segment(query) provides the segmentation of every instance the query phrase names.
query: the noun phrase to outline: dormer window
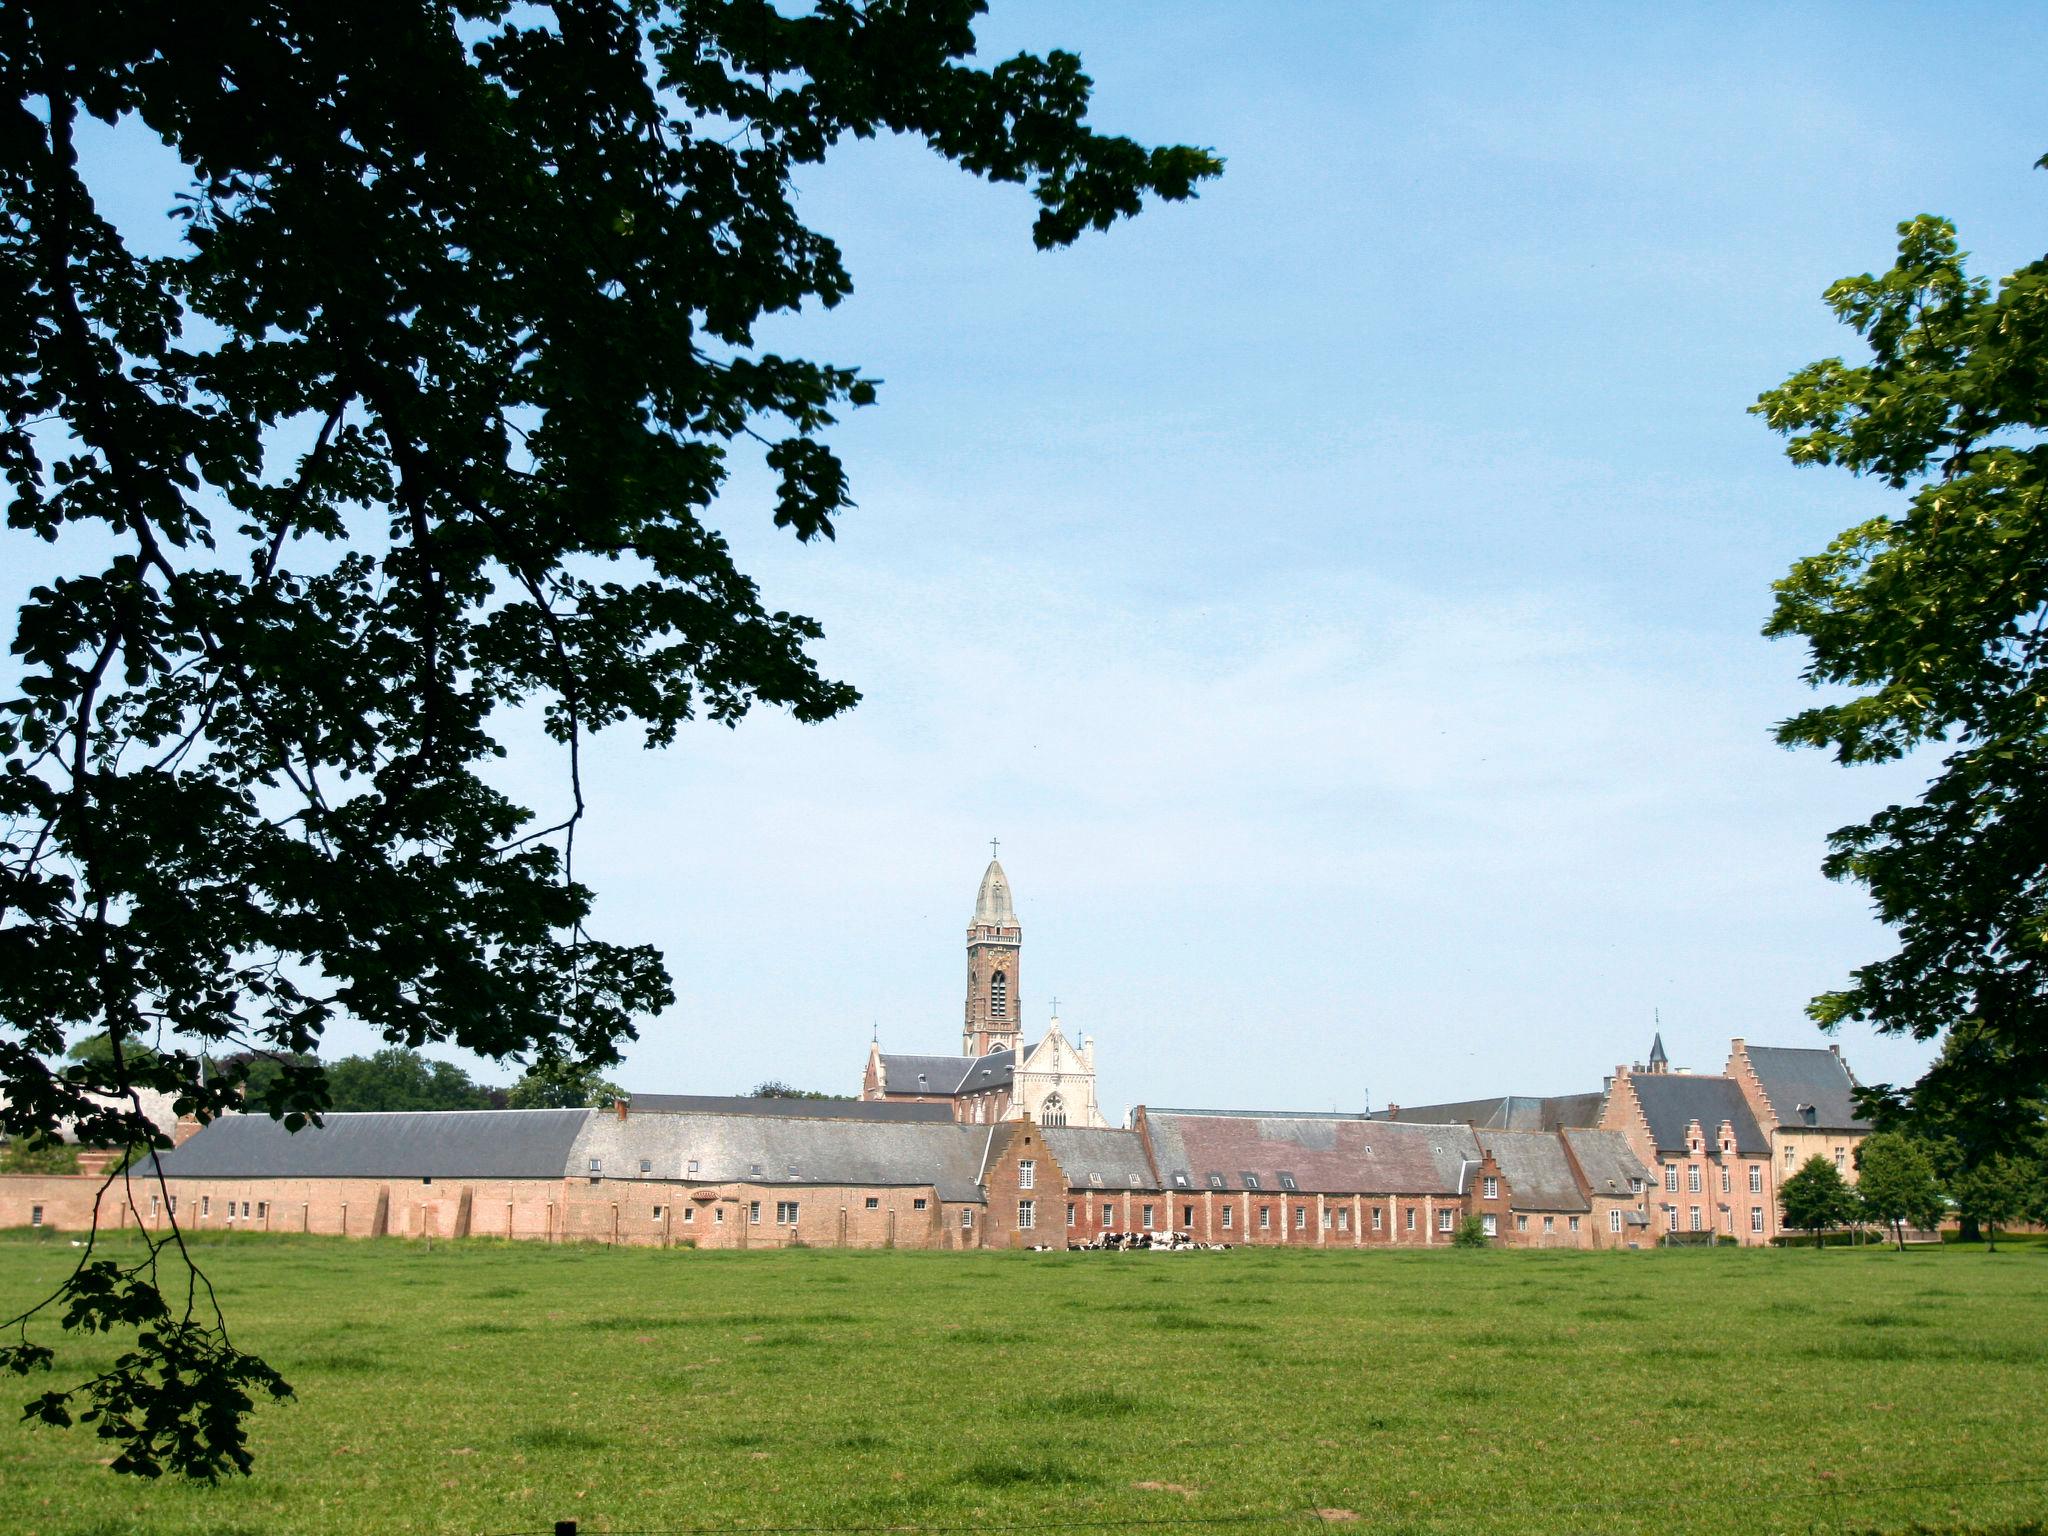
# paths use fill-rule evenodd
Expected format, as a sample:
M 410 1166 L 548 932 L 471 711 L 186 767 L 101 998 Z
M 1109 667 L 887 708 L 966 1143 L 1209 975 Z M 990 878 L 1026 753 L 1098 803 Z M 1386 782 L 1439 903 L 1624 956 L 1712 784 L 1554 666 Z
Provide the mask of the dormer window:
M 1258 1175 L 1250 1172 L 1243 1172 L 1240 1177 L 1246 1190 L 1260 1190 L 1262 1186 Z
M 1177 1171 L 1172 1174 L 1172 1179 L 1175 1186 L 1181 1188 L 1186 1188 L 1190 1186 L 1190 1180 L 1187 1173 Z
M 1299 1186 L 1294 1175 L 1289 1172 L 1283 1171 L 1278 1174 L 1281 1187 L 1286 1190 L 1297 1190 Z
M 1206 1182 L 1211 1189 L 1222 1190 L 1227 1186 L 1223 1174 L 1212 1172 L 1206 1175 Z

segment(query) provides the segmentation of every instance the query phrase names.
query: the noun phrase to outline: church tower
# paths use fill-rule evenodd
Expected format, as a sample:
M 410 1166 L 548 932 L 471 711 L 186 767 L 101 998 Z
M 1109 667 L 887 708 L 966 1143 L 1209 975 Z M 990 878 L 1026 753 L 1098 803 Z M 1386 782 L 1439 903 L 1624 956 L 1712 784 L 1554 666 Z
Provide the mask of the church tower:
M 983 875 L 967 935 L 968 981 L 962 1051 L 968 1056 L 982 1056 L 993 1050 L 1016 1049 L 1021 1045 L 1021 1001 L 1020 980 L 1021 926 L 1014 909 L 1009 881 L 999 862 L 993 856 Z

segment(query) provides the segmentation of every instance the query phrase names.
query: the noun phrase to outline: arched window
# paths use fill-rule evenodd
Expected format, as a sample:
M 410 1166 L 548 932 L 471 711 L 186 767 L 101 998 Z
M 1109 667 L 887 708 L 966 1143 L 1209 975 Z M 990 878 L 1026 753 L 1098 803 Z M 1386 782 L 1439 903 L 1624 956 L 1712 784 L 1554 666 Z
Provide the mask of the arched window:
M 991 978 L 989 991 L 990 1013 L 993 1018 L 1007 1018 L 1007 981 L 1006 972 L 996 971 Z
M 1055 1093 L 1048 1096 L 1041 1106 L 1040 1123 L 1046 1126 L 1066 1126 L 1067 1116 L 1062 1097 Z

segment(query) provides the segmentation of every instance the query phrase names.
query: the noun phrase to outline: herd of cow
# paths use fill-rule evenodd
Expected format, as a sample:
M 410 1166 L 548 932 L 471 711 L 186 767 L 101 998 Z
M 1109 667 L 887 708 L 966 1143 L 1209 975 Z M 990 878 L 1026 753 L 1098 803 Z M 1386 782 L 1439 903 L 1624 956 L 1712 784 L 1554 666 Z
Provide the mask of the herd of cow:
M 1126 1250 L 1182 1251 L 1230 1251 L 1232 1244 L 1198 1242 L 1184 1232 L 1127 1232 L 1107 1232 L 1088 1242 L 1071 1242 L 1065 1246 L 1071 1252 Z M 1053 1251 L 1052 1245 L 1034 1245 L 1034 1251 Z

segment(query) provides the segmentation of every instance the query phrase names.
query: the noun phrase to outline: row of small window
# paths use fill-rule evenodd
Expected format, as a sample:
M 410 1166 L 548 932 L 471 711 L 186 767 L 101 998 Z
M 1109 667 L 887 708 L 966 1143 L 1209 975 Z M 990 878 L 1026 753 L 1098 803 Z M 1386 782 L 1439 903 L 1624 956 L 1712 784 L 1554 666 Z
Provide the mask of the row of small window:
M 243 1201 L 239 1203 L 241 1217 L 247 1219 L 267 1219 L 267 1201 L 253 1202 L 253 1218 L 251 1201 Z M 32 1205 L 30 1226 L 41 1227 L 44 1221 L 44 1206 Z M 225 1218 L 231 1221 L 236 1219 L 237 1201 L 225 1201 Z M 211 1196 L 202 1196 L 200 1215 L 211 1216 Z M 154 1219 L 160 1212 L 159 1196 L 151 1195 L 150 1215 Z M 173 1196 L 169 1198 L 169 1211 L 174 1217 L 177 1209 L 177 1197 Z
M 1687 1191 L 1694 1194 L 1702 1193 L 1702 1172 L 1697 1163 L 1686 1167 Z M 1761 1165 L 1751 1164 L 1748 1170 L 1748 1185 L 1750 1194 L 1761 1194 L 1763 1190 L 1763 1171 Z M 1667 1192 L 1676 1193 L 1679 1189 L 1679 1167 L 1675 1164 L 1664 1164 L 1664 1187 Z M 1720 1171 L 1720 1187 L 1723 1194 L 1731 1192 L 1731 1172 L 1725 1168 Z
M 1796 1168 L 1798 1160 L 1797 1154 L 1800 1148 L 1788 1141 L 1784 1148 L 1784 1167 L 1789 1170 Z M 1837 1170 L 1844 1170 L 1846 1166 L 1847 1150 L 1846 1146 L 1836 1146 L 1833 1150 L 1833 1161 Z
M 1765 1230 L 1765 1213 L 1763 1207 L 1751 1207 L 1749 1213 L 1749 1225 L 1751 1233 L 1762 1234 Z M 1702 1207 L 1693 1205 L 1688 1207 L 1688 1231 L 1699 1232 L 1705 1230 Z M 1680 1231 L 1678 1208 L 1667 1205 L 1666 1210 L 1668 1230 L 1674 1232 Z
M 1239 1176 L 1243 1189 L 1256 1192 L 1262 1188 L 1261 1176 L 1245 1170 Z M 1281 1171 L 1276 1174 L 1279 1188 L 1289 1191 L 1299 1190 L 1297 1177 L 1291 1172 Z M 1210 1172 L 1205 1175 L 1206 1184 L 1211 1190 L 1222 1191 L 1228 1187 L 1225 1176 L 1219 1172 Z M 1189 1175 L 1185 1172 L 1175 1171 L 1169 1177 L 1176 1188 L 1192 1188 Z M 1368 1146 L 1363 1149 L 1369 1156 L 1373 1149 Z
M 1345 1207 L 1324 1208 L 1320 1223 L 1325 1230 L 1351 1231 L 1351 1211 Z M 1035 1228 L 1035 1200 L 1019 1200 L 1018 1221 L 1019 1228 Z M 1155 1230 L 1158 1210 L 1153 1203 L 1142 1203 L 1139 1208 L 1139 1229 Z M 1106 1202 L 1101 1205 L 1100 1226 L 1106 1230 L 1114 1230 L 1117 1224 L 1117 1207 Z M 1447 1209 L 1437 1212 L 1437 1229 L 1448 1234 L 1455 1230 L 1456 1212 Z M 1226 1204 L 1220 1208 L 1220 1228 L 1226 1231 L 1235 1230 L 1236 1207 Z M 1261 1205 L 1256 1213 L 1258 1230 L 1272 1230 L 1273 1206 Z M 1295 1231 L 1308 1228 L 1308 1207 L 1299 1205 L 1292 1207 L 1292 1223 Z M 1375 1205 L 1369 1212 L 1371 1231 L 1384 1230 L 1384 1211 Z M 1417 1230 L 1417 1207 L 1407 1207 L 1402 1210 L 1405 1231 Z M 1193 1228 L 1195 1208 L 1192 1204 L 1180 1206 L 1182 1228 Z M 1067 1226 L 1079 1225 L 1079 1205 L 1070 1201 L 1066 1208 Z
M 1498 1235 L 1497 1217 L 1491 1213 L 1482 1215 L 1482 1230 L 1487 1237 L 1494 1237 Z M 1541 1218 L 1541 1231 L 1547 1234 L 1556 1232 L 1556 1217 L 1544 1214 Z M 1528 1214 L 1517 1213 L 1514 1218 L 1516 1232 L 1526 1232 L 1530 1230 Z M 1617 1232 L 1621 1230 L 1621 1213 L 1618 1209 L 1610 1212 L 1610 1229 Z M 1574 1234 L 1581 1231 L 1581 1217 L 1572 1215 L 1567 1217 L 1568 1230 Z

